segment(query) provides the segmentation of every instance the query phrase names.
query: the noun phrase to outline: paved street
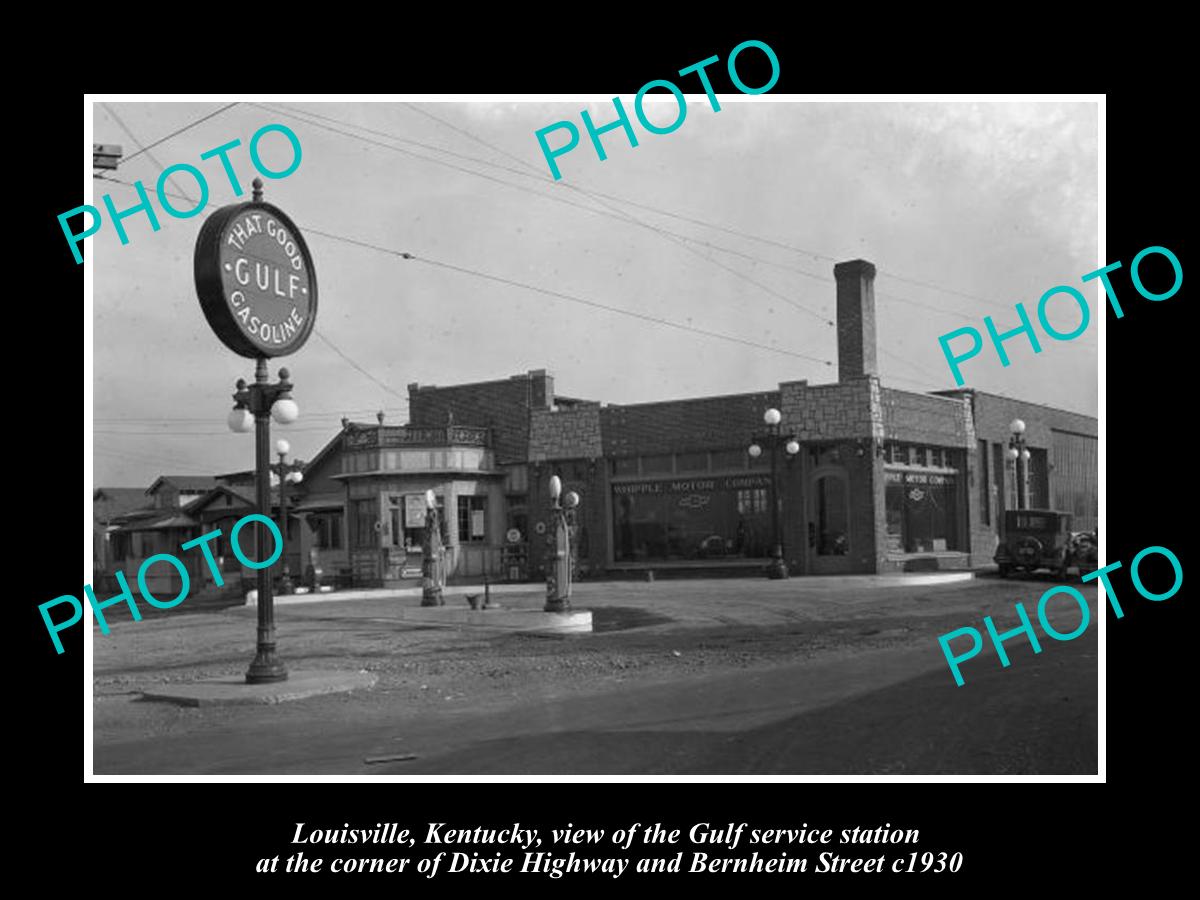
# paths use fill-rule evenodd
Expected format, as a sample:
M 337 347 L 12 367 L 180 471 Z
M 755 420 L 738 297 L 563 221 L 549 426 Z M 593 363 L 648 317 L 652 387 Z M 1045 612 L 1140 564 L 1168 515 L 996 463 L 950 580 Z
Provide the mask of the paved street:
M 580 583 L 575 605 L 593 609 L 597 632 L 589 635 L 502 634 L 454 627 L 414 627 L 394 620 L 395 600 L 327 602 L 283 607 L 278 612 L 280 649 L 291 668 L 369 670 L 379 678 L 375 689 L 272 706 L 188 709 L 137 699 L 148 686 L 243 671 L 253 654 L 254 609 L 190 615 L 185 609 L 144 621 L 117 623 L 108 638 L 95 633 L 95 768 L 98 773 L 291 773 L 402 774 L 435 773 L 1087 773 L 1096 771 L 1096 627 L 1069 644 L 1046 640 L 1038 657 L 1022 642 L 1008 643 L 1012 666 L 1004 670 L 990 651 L 964 665 L 965 687 L 956 687 L 937 644 L 937 635 L 993 614 L 1001 631 L 1017 623 L 1011 604 L 1021 598 L 1031 612 L 1050 582 L 982 579 L 962 585 L 864 589 L 853 581 L 726 579 L 645 583 Z M 542 600 L 531 593 L 501 598 L 506 606 L 537 606 Z M 1078 620 L 1065 605 L 1055 626 L 1069 632 Z M 412 755 L 412 760 L 367 764 L 366 758 Z

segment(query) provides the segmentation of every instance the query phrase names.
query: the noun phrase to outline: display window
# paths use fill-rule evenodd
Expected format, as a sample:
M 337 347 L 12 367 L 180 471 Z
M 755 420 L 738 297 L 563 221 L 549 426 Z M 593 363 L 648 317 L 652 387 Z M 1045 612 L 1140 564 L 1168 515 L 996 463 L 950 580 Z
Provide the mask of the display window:
M 746 475 L 663 482 L 626 483 L 613 486 L 614 559 L 619 562 L 706 560 L 740 558 L 767 558 L 770 547 L 769 477 Z

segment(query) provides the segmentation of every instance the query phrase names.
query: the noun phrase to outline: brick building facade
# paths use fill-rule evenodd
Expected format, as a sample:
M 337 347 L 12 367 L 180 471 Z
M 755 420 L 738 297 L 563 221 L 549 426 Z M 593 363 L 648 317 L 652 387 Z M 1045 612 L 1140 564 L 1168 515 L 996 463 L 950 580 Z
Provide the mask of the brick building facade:
M 481 383 L 447 386 L 410 384 L 408 424 L 344 422 L 341 431 L 305 466 L 303 483 L 289 491 L 287 565 L 297 577 L 321 569 L 327 582 L 360 585 L 418 583 L 425 492 L 432 489 L 441 512 L 453 579 L 543 579 L 551 537 L 550 478 L 556 474 L 582 501 L 570 514 L 579 577 L 676 569 L 761 571 L 774 545 L 771 500 L 777 501 L 784 562 L 793 574 L 865 573 L 974 567 L 990 563 L 1006 512 L 1016 504 L 1015 470 L 1006 453 L 1012 419 L 1026 421 L 1030 506 L 1072 512 L 1077 530 L 1097 527 L 1097 419 L 970 389 L 925 394 L 884 386 L 878 374 L 872 264 L 858 259 L 834 267 L 837 289 L 838 381 L 824 385 L 792 380 L 758 392 L 623 405 L 605 404 L 561 396 L 545 369 Z M 172 527 L 175 544 L 251 506 L 225 475 L 220 486 L 163 477 L 150 489 L 161 509 L 143 510 L 156 528 Z M 764 411 L 779 410 L 776 492 L 769 452 L 751 455 L 751 444 L 768 447 Z M 116 529 L 114 541 L 141 527 L 132 521 Z
M 498 381 L 448 387 L 409 385 L 411 428 L 457 420 L 491 429 L 498 468 L 519 473 L 520 492 L 507 494 L 506 527 L 527 549 L 530 578 L 545 572 L 550 477 L 556 474 L 583 499 L 575 515 L 575 537 L 580 575 L 643 569 L 761 567 L 772 545 L 770 453 L 752 457 L 746 448 L 765 437 L 764 412 L 773 407 L 783 414 L 778 433 L 799 443 L 797 454 L 779 450 L 778 497 L 785 562 L 793 574 L 871 573 L 926 568 L 967 568 L 990 563 L 1006 509 L 1015 505 L 1015 472 L 1006 454 L 1010 421 L 1021 417 L 1028 425 L 1030 507 L 1072 511 L 1078 529 L 1095 528 L 1097 509 L 1097 421 L 1091 417 L 971 390 L 919 393 L 882 386 L 877 372 L 873 264 L 859 260 L 837 264 L 838 381 L 827 385 L 785 381 L 772 391 L 627 405 L 580 401 L 555 395 L 553 378 L 540 370 Z

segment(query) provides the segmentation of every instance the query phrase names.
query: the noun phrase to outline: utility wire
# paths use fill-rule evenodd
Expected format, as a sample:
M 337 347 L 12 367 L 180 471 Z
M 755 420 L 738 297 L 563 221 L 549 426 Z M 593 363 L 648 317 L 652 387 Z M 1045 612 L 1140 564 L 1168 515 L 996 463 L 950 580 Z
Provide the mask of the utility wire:
M 143 153 L 149 153 L 150 150 L 188 130 L 238 105 L 238 101 L 226 105 L 153 142 L 119 161 L 124 164 Z
M 407 397 L 391 387 L 366 370 L 340 349 L 327 337 L 321 332 L 314 328 L 313 333 L 327 345 L 350 366 L 383 389 L 407 402 Z
M 452 163 L 336 128 L 318 121 L 306 120 L 303 116 L 270 107 L 255 105 L 274 113 L 288 115 L 315 127 L 356 140 L 443 166 L 546 199 L 583 209 L 596 214 L 605 215 L 602 211 L 522 185 Z M 765 292 L 799 310 L 815 317 L 830 328 L 834 326 L 827 316 L 806 307 L 787 296 L 731 267 L 700 252 L 680 241 L 694 240 L 689 237 L 668 232 L 660 227 L 646 223 L 627 213 L 601 201 L 596 201 L 607 207 L 611 217 L 657 232 L 678 244 L 684 249 L 761 289 Z M 571 185 L 565 186 L 585 195 L 589 193 Z M 541 179 L 544 183 L 549 184 L 548 179 Z
M 95 417 L 91 420 L 96 424 L 109 426 L 126 424 L 143 426 L 158 423 L 189 423 L 212 424 L 212 417 L 184 417 L 162 416 L 148 416 L 146 417 Z M 323 411 L 319 412 L 304 410 L 305 419 L 374 414 L 380 410 L 378 406 L 373 408 L 349 409 L 338 411 Z M 386 407 L 381 410 L 386 413 L 403 411 L 405 407 Z
M 524 167 L 519 169 L 429 143 L 419 141 L 322 114 L 281 104 L 270 106 L 251 104 L 267 111 L 291 116 L 312 125 L 321 125 L 303 118 L 308 117 L 344 126 L 462 160 L 490 167 L 555 187 L 574 190 L 594 199 L 603 198 L 747 239 L 774 244 L 778 247 L 820 259 L 837 262 L 838 258 L 767 240 L 751 234 L 602 191 L 581 188 L 566 182 L 553 182 L 525 160 L 481 137 L 411 103 L 403 103 L 405 107 L 484 146 Z M 705 248 L 790 272 L 827 284 L 830 277 L 793 265 L 783 263 L 637 220 L 632 220 L 637 224 Z M 941 307 L 889 292 L 878 291 L 876 295 L 945 315 L 962 315 L 962 310 Z M 607 211 L 542 194 L 538 195 L 593 213 L 628 222 L 632 219 L 627 214 L 606 205 Z M 898 280 L 906 280 L 895 274 L 880 272 L 888 277 Z M 966 294 L 993 307 L 992 301 Z M 415 155 L 422 160 L 438 163 L 423 156 Z
M 833 361 L 754 342 L 721 333 L 647 315 L 514 280 L 397 250 L 381 246 L 308 226 L 301 225 L 306 232 L 403 259 L 416 261 L 544 294 L 550 296 L 663 325 L 742 345 L 817 362 L 833 368 Z M 361 373 L 390 392 L 401 396 L 358 365 L 318 331 L 313 331 L 346 361 Z M 925 382 L 893 374 L 889 379 L 925 386 Z M 105 176 L 95 177 L 130 186 L 127 182 Z M 937 379 L 930 377 L 934 384 L 940 383 Z
M 681 241 L 692 241 L 750 259 L 755 258 L 739 251 L 723 248 L 646 223 L 626 211 L 614 207 L 603 198 L 636 205 L 626 199 L 577 186 L 567 182 L 553 182 L 527 161 L 506 150 L 411 103 L 404 103 L 405 107 L 447 127 L 518 163 L 533 172 L 540 181 L 574 191 L 588 197 L 627 221 L 654 231 L 678 244 L 686 250 L 749 282 L 769 294 L 800 310 L 816 317 L 829 327 L 835 327 L 834 323 L 825 316 L 799 304 L 790 298 L 711 257 L 705 256 Z M 826 283 L 827 278 L 802 270 L 785 267 Z M 659 208 L 645 207 L 661 214 L 671 215 Z
M 102 103 L 101 105 L 122 130 L 126 133 L 138 148 L 140 152 L 145 152 L 148 159 L 161 171 L 165 171 L 164 165 L 147 149 L 143 148 L 142 142 L 135 136 L 127 124 L 119 117 L 114 109 L 108 103 Z M 196 203 L 187 192 L 182 189 L 172 175 L 169 180 L 179 194 L 183 195 L 190 203 Z
M 841 261 L 837 258 L 765 238 L 723 225 L 685 215 L 623 197 L 591 189 L 592 194 L 676 219 L 709 228 L 757 242 L 809 256 L 834 262 Z M 512 159 L 516 159 L 524 165 L 529 165 L 526 161 L 427 111 L 412 103 L 404 103 L 406 107 L 474 140 Z
M 233 436 L 234 432 L 227 430 L 195 431 L 183 431 L 173 430 L 169 431 L 153 430 L 134 431 L 130 430 L 113 431 L 103 430 L 95 430 L 91 433 L 96 435 L 115 436 L 145 436 L 168 437 L 198 437 Z M 326 426 L 286 426 L 282 432 L 283 436 L 294 433 L 323 432 L 328 432 L 335 427 L 327 424 Z
M 93 454 L 106 456 L 156 465 L 178 466 L 185 469 L 199 470 L 195 474 L 211 474 L 197 463 L 184 461 L 170 457 L 140 454 L 94 447 Z
M 636 312 L 500 276 L 382 246 L 303 225 L 304 231 L 338 241 L 403 259 L 421 262 L 438 267 L 580 304 L 724 341 L 819 363 L 827 367 L 833 367 L 833 361 L 720 333 Z M 401 395 L 359 366 L 318 331 L 314 329 L 315 333 L 353 367 L 374 382 L 397 396 Z M 127 181 L 96 174 L 95 178 L 131 186 Z M 893 380 L 919 384 L 924 383 L 902 376 L 890 376 Z
M 800 247 L 764 237 L 709 221 L 666 210 L 662 208 L 599 191 L 590 191 L 591 194 L 704 227 L 709 228 L 767 245 L 823 260 L 837 262 L 838 258 Z M 978 301 L 998 309 L 1008 310 L 1008 306 L 978 295 L 943 286 L 932 282 L 912 278 L 889 271 L 885 274 L 897 280 L 959 296 Z M 157 140 L 121 160 L 126 163 L 143 153 L 147 153 L 155 147 L 237 105 L 237 101 L 224 106 Z M 528 163 L 492 144 L 410 103 L 405 103 L 407 107 L 494 150 L 520 162 L 524 165 Z M 307 115 L 337 121 L 308 111 L 302 111 Z M 453 155 L 459 155 L 443 148 L 437 148 L 442 152 Z M 919 305 L 915 301 L 894 297 L 892 298 Z M 266 109 L 271 108 L 252 103 L 248 105 Z M 821 278 L 812 273 L 800 272 L 812 277 Z M 351 126 L 367 131 L 372 130 L 351 124 Z M 387 135 L 395 140 L 407 140 L 391 135 Z M 112 109 L 105 104 L 106 109 L 112 114 Z M 185 193 L 183 198 L 193 202 Z M 419 142 L 409 141 L 410 143 L 419 144 Z M 478 173 L 471 173 L 485 177 Z M 696 240 L 691 238 L 684 239 Z
M 766 238 L 709 221 L 685 215 L 627 198 L 588 189 L 586 193 L 633 206 L 673 218 L 800 254 L 836 263 L 840 259 L 819 252 Z M 430 112 L 411 102 L 404 102 L 405 107 L 479 143 L 531 169 L 537 169 L 525 160 Z M 897 280 L 975 300 L 998 309 L 1009 309 L 993 300 L 934 283 L 900 275 L 887 270 L 888 276 Z M 899 297 L 892 298 L 920 306 L 918 302 Z M 813 274 L 797 270 L 804 274 Z
M 415 111 L 468 137 L 521 164 L 525 169 L 518 169 L 476 156 L 460 153 L 445 147 L 408 138 L 322 114 L 281 104 L 270 105 L 250 104 L 264 110 L 293 117 L 308 124 L 316 124 L 301 117 L 305 116 L 337 124 L 458 159 L 486 166 L 533 180 L 554 188 L 575 187 L 561 182 L 553 182 L 526 161 L 412 104 L 405 104 Z M 664 228 L 667 233 L 707 248 L 738 256 L 754 262 L 776 267 L 827 283 L 828 277 L 784 263 L 747 253 Z M 646 206 L 624 198 L 589 189 L 585 193 L 648 209 L 663 215 L 673 215 L 668 211 Z M 560 202 L 600 215 L 619 217 L 592 207 L 588 207 L 555 198 Z M 627 221 L 622 214 L 619 219 Z
M 497 275 L 381 246 L 304 226 L 305 231 L 404 259 L 418 262 L 545 295 L 680 330 L 696 333 L 712 338 L 833 366 L 830 361 L 805 354 L 755 342 L 618 307 L 552 289 L 546 288 Z
M 366 370 L 345 353 L 319 330 L 314 328 L 313 333 L 327 345 L 341 358 L 357 371 L 391 394 L 407 402 L 408 398 Z M 132 187 L 131 183 L 103 175 L 93 175 L 93 177 L 101 180 L 110 181 Z

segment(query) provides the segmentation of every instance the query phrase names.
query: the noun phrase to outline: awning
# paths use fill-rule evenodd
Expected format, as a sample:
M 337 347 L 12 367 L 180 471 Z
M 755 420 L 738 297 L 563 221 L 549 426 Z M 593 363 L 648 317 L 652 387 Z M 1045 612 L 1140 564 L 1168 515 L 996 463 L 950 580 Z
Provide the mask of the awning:
M 161 519 L 155 519 L 124 525 L 114 530 L 122 532 L 128 532 L 158 530 L 164 530 L 176 528 L 186 528 L 199 526 L 200 522 L 186 515 L 178 514 Z
M 341 511 L 344 509 L 345 499 L 330 499 L 312 498 L 306 500 L 295 506 L 289 504 L 289 513 L 311 512 L 318 511 Z

